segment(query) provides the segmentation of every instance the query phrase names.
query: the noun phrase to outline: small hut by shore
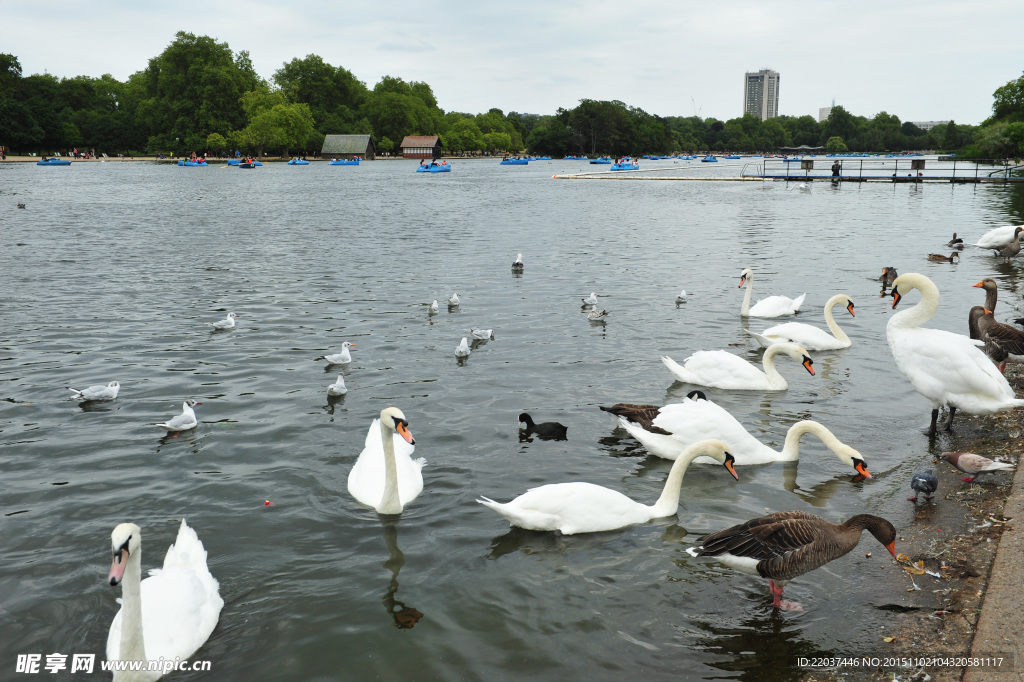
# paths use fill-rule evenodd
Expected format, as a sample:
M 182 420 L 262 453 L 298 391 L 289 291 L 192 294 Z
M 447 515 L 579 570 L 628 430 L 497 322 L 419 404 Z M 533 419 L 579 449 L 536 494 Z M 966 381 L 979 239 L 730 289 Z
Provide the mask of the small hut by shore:
M 373 140 L 371 135 L 364 134 L 362 135 L 326 135 L 321 152 L 322 157 L 330 159 L 351 159 L 359 157 L 365 160 L 373 160 L 375 156 L 375 149 Z
M 406 136 L 403 140 L 400 146 L 404 158 L 411 159 L 436 159 L 441 157 L 441 143 L 439 137 L 435 136 Z

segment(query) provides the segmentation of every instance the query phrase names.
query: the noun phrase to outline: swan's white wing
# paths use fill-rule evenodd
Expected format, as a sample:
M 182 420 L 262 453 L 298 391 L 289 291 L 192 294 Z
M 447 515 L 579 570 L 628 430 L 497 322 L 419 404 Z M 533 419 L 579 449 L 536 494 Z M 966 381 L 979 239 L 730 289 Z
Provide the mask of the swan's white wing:
M 916 390 L 937 405 L 948 403 L 974 413 L 984 413 L 1007 407 L 1007 403 L 1015 400 L 1014 391 L 992 362 L 968 337 L 942 330 L 926 328 L 906 329 L 890 329 L 887 335 L 894 358 L 901 372 L 914 386 Z
M 681 367 L 669 358 L 662 358 L 677 379 L 684 382 L 726 389 L 743 390 L 766 390 L 771 388 L 766 374 L 746 360 L 723 350 L 715 351 L 699 351 L 691 355 Z
M 983 248 L 997 248 L 1005 245 L 1012 241 L 1016 226 L 1012 225 L 1008 225 L 992 229 L 985 233 L 974 245 Z
M 829 350 L 847 347 L 851 344 L 841 342 L 828 332 L 814 326 L 802 323 L 791 322 L 773 326 L 765 330 L 758 335 L 750 333 L 763 345 L 759 336 L 764 338 L 771 343 L 793 342 L 802 346 L 807 350 Z
M 650 432 L 639 425 L 631 422 L 621 416 L 618 417 L 619 425 L 641 444 L 652 455 L 673 461 L 677 459 L 685 448 L 682 442 L 668 435 Z
M 349 474 L 348 483 L 348 491 L 357 500 L 367 506 L 376 507 L 383 498 L 385 473 L 383 443 L 381 439 L 380 421 L 378 417 L 371 424 L 364 442 L 364 448 Z M 409 503 L 422 492 L 423 484 L 421 469 L 426 461 L 422 459 L 411 459 L 416 447 L 395 433 L 393 438 L 399 494 L 399 498 L 403 506 Z
M 570 534 L 611 530 L 650 520 L 650 509 L 613 490 L 585 482 L 573 482 L 544 485 L 530 490 L 506 504 L 481 502 L 507 518 L 513 525 L 534 530 L 559 530 L 564 534 Z
M 795 299 L 783 296 L 771 296 L 759 301 L 750 308 L 749 316 L 756 317 L 775 317 L 795 314 L 803 303 L 806 293 Z
M 687 447 L 698 441 L 708 439 L 718 439 L 727 443 L 737 465 L 759 464 L 776 460 L 778 453 L 762 443 L 747 431 L 727 410 L 710 401 L 685 399 L 683 402 L 670 404 L 661 408 L 658 415 L 653 421 L 654 425 L 671 432 L 682 448 Z M 693 462 L 718 464 L 717 461 L 707 456 L 700 456 Z

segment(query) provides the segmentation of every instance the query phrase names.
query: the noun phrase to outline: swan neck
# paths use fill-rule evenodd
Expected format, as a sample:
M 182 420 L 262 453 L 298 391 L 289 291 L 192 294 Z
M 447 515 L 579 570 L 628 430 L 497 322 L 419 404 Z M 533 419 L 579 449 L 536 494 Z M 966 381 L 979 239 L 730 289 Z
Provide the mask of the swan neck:
M 827 302 L 824 311 L 824 316 L 828 327 L 833 336 L 841 342 L 846 343 L 850 341 L 849 337 L 842 329 L 834 317 L 833 310 L 836 306 L 841 304 L 843 297 L 839 296 L 835 296 Z
M 122 593 L 122 607 L 121 636 L 119 647 L 119 660 L 147 661 L 144 642 L 141 595 L 141 543 L 136 552 L 130 555 L 121 581 Z
M 835 446 L 841 442 L 825 427 L 816 421 L 808 420 L 803 420 L 792 425 L 787 433 L 784 446 L 781 452 L 781 461 L 795 461 L 799 459 L 799 442 L 802 436 L 809 433 L 816 436 L 830 449 L 835 451 Z
M 753 278 L 751 274 L 746 277 L 745 287 L 746 289 L 744 296 L 741 309 L 741 316 L 749 316 L 750 304 L 752 293 Z
M 395 458 L 394 443 L 394 431 L 386 426 L 382 417 L 380 424 L 384 456 L 385 474 L 385 479 L 383 495 L 377 511 L 383 514 L 396 514 L 401 513 L 402 507 L 398 492 L 397 470 Z
M 773 344 L 766 349 L 763 356 L 762 363 L 763 369 L 771 386 L 777 389 L 784 389 L 788 387 L 788 384 L 784 377 L 779 373 L 775 365 L 775 358 L 778 353 L 783 350 L 785 344 Z
M 699 456 L 705 453 L 706 448 L 697 443 L 682 452 L 674 462 L 667 477 L 663 491 L 655 505 L 651 508 L 654 519 L 675 514 L 677 511 L 681 494 L 681 486 L 686 471 L 691 462 Z
M 916 276 L 905 284 L 906 292 L 900 292 L 904 297 L 911 289 L 917 289 L 921 295 L 921 300 L 908 310 L 898 312 L 891 318 L 889 325 L 907 328 L 917 327 L 926 322 L 934 316 L 938 309 L 940 297 L 937 287 L 929 280 L 922 276 Z

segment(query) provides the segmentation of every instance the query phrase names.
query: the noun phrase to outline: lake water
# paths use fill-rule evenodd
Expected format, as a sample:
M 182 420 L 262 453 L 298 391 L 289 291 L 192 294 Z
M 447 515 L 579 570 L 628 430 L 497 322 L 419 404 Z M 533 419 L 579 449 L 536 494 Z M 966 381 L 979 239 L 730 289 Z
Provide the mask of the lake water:
M 786 183 L 555 181 L 552 174 L 592 170 L 581 162 L 555 161 L 505 168 L 495 160 L 455 161 L 451 174 L 416 174 L 414 161 L 377 161 L 354 167 L 181 168 L 147 163 L 79 163 L 67 168 L 0 165 L 0 614 L 0 678 L 13 680 L 17 653 L 103 653 L 120 590 L 106 585 L 112 527 L 131 520 L 144 530 L 143 569 L 158 567 L 184 516 L 204 542 L 225 603 L 218 627 L 194 658 L 212 660 L 212 674 L 172 673 L 168 680 L 341 680 L 626 679 L 789 679 L 800 655 L 877 653 L 888 604 L 904 602 L 908 580 L 867 533 L 859 550 L 787 585 L 786 596 L 804 603 L 804 612 L 773 612 L 767 582 L 685 554 L 699 535 L 775 510 L 809 510 L 837 522 L 861 511 L 883 515 L 901 529 L 914 523 L 908 478 L 956 440 L 920 436 L 931 408 L 897 371 L 884 337 L 892 299 L 880 298 L 877 277 L 886 265 L 930 275 L 943 293 L 942 307 L 930 325 L 966 334 L 966 310 L 984 299 L 971 285 L 989 275 L 1001 283 L 1000 320 L 1020 314 L 1018 268 L 969 246 L 958 265 L 928 262 L 957 231 L 970 243 L 992 226 L 1024 222 L 1021 189 L 994 186 L 814 184 L 808 192 Z M 759 354 L 744 334 L 738 274 L 745 266 L 755 270 L 755 296 L 808 293 L 799 320 L 824 326 L 820 308 L 833 293 L 847 292 L 856 303 L 856 319 L 836 310 L 854 345 L 846 351 L 813 352 L 815 377 L 787 359 L 778 364 L 791 385 L 785 393 L 706 391 L 763 441 L 779 449 L 792 422 L 814 417 L 863 454 L 875 478 L 860 482 L 817 440 L 805 437 L 799 464 L 741 467 L 738 484 L 719 467 L 693 466 L 685 477 L 678 515 L 616 532 L 567 537 L 518 530 L 474 500 L 481 494 L 504 502 L 539 484 L 585 479 L 652 505 L 671 464 L 648 456 L 597 405 L 679 401 L 691 387 L 675 383 L 658 358 L 724 347 L 757 363 Z M 391 404 L 406 412 L 424 467 L 425 489 L 400 518 L 379 516 L 350 497 L 345 483 L 373 418 Z M 519 441 L 515 419 L 521 411 L 569 425 L 568 441 Z M 357 344 L 345 373 L 348 396 L 329 402 L 325 390 L 338 373 L 313 360 L 346 340 Z M 200 400 L 198 428 L 173 439 L 152 425 L 175 415 L 188 397 Z M 66 389 L 114 381 L 123 387 L 116 402 L 80 406 Z M 470 327 L 493 328 L 495 337 L 459 364 L 453 350 Z M 579 301 L 593 290 L 602 295 L 607 324 L 589 324 Z M 240 314 L 236 330 L 213 334 L 207 325 L 231 310 Z M 707 169 L 692 161 L 689 172 L 737 175 L 744 161 Z M 457 290 L 462 308 L 449 314 L 443 302 Z M 517 251 L 527 264 L 521 277 L 509 271 Z M 443 310 L 431 319 L 426 306 L 436 297 Z

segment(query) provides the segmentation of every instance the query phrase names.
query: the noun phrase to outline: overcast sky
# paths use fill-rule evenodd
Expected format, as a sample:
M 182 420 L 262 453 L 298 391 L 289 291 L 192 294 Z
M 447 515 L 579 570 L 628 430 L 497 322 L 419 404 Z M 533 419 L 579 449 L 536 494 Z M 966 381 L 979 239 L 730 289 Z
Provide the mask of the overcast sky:
M 496 106 L 506 112 L 547 114 L 576 105 L 580 99 L 619 100 L 653 114 L 732 118 L 742 114 L 743 73 L 769 67 L 781 73 L 779 114 L 814 116 L 833 100 L 855 114 L 870 117 L 883 109 L 905 121 L 946 120 L 976 124 L 990 115 L 993 90 L 1022 75 L 1024 63 L 1024 3 L 1019 0 L 893 0 L 856 2 L 763 0 L 566 0 L 465 1 L 407 0 L 178 0 L 156 3 L 134 0 L 0 0 L 4 22 L 0 50 L 18 56 L 25 75 L 46 72 L 59 77 L 112 75 L 122 81 L 163 51 L 179 29 L 227 43 L 233 51 L 247 50 L 259 74 L 268 79 L 287 61 L 313 53 L 352 72 L 370 88 L 384 75 L 430 84 L 443 110 L 479 113 Z

